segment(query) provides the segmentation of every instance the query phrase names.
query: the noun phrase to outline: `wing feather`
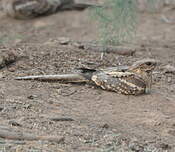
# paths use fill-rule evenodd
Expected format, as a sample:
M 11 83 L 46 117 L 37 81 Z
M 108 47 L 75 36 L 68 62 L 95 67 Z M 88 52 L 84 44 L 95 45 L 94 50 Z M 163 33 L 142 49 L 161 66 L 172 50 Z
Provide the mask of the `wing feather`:
M 146 85 L 144 80 L 139 76 L 131 72 L 119 72 L 113 71 L 115 72 L 103 72 L 97 73 L 92 76 L 92 81 L 94 81 L 96 85 L 97 85 L 106 90 L 113 91 L 118 93 L 132 95 L 136 95 L 141 94 L 145 92 Z

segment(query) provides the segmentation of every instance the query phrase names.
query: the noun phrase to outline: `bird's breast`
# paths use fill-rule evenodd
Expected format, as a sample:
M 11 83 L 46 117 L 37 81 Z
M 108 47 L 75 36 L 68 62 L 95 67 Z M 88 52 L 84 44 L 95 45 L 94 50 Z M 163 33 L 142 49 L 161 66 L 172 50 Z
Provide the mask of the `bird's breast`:
M 94 81 L 96 85 L 97 85 L 106 90 L 112 91 L 123 94 L 130 95 L 136 95 L 145 93 L 146 85 L 145 81 L 141 77 L 131 73 L 123 72 L 123 74 L 122 76 L 122 72 L 119 72 L 117 76 L 117 72 L 115 76 L 114 77 L 114 73 L 110 74 L 102 73 L 97 73 L 92 76 L 92 81 Z

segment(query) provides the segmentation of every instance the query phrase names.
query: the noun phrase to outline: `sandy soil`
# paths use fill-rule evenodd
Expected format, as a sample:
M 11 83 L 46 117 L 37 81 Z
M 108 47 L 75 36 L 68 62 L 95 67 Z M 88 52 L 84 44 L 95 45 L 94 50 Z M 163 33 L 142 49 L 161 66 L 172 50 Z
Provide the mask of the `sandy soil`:
M 161 20 L 161 13 L 157 14 L 141 14 L 136 39 L 133 46 L 141 47 L 134 56 L 120 56 L 114 53 L 105 54 L 103 61 L 100 58 L 100 52 L 87 51 L 79 49 L 70 45 L 60 45 L 58 41 L 59 37 L 67 37 L 76 41 L 91 41 L 96 40 L 96 26 L 88 17 L 88 10 L 81 12 L 75 11 L 71 11 L 59 13 L 49 16 L 25 21 L 16 20 L 6 17 L 1 11 L 0 16 L 0 46 L 6 46 L 14 50 L 21 58 L 13 64 L 0 70 L 0 121 L 2 126 L 11 126 L 13 129 L 37 135 L 46 135 L 63 136 L 65 139 L 58 143 L 45 141 L 18 141 L 6 140 L 0 137 L 0 151 L 5 151 L 12 152 L 16 151 L 20 152 L 58 152 L 110 152 L 115 151 L 132 152 L 175 152 L 175 75 L 172 73 L 164 73 L 162 69 L 166 65 L 170 65 L 175 66 L 175 24 L 169 24 Z M 121 65 L 131 65 L 135 60 L 152 57 L 161 61 L 160 65 L 156 70 L 154 74 L 154 82 L 151 94 L 139 96 L 129 96 L 119 95 L 112 92 L 108 92 L 87 84 L 64 84 L 56 82 L 52 83 L 32 81 L 18 81 L 14 80 L 15 76 L 33 75 L 40 74 L 48 74 L 65 73 L 69 72 L 76 67 L 85 67 L 96 68 Z M 54 117 L 59 118 L 72 118 L 74 121 L 57 121 L 50 119 Z M 170 17 L 175 19 L 175 11 L 171 10 L 165 13 Z

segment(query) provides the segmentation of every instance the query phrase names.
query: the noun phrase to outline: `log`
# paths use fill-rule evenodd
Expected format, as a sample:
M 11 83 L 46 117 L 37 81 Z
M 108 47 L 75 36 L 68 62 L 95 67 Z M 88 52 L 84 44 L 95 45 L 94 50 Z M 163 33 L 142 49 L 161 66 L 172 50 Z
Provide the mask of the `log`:
M 128 56 L 133 56 L 138 48 L 134 47 L 135 48 L 128 46 L 112 46 L 104 45 L 104 46 L 89 42 L 72 42 L 72 45 L 79 48 L 79 49 L 91 51 L 111 53 L 114 53 L 119 55 Z

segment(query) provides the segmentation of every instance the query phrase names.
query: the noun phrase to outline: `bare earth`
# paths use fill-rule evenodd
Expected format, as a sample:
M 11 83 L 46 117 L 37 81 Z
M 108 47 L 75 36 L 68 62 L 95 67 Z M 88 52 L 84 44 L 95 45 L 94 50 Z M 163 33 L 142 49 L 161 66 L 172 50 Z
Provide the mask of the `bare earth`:
M 72 11 L 58 13 L 50 16 L 25 21 L 16 20 L 6 17 L 1 11 L 0 16 L 0 46 L 5 45 L 11 48 L 14 48 L 17 54 L 23 57 L 13 64 L 0 70 L 0 125 L 9 126 L 17 130 L 36 135 L 46 135 L 63 136 L 65 139 L 58 143 L 45 141 L 18 141 L 6 140 L 0 137 L 0 151 L 37 152 L 110 152 L 115 151 L 132 152 L 175 152 L 175 75 L 172 73 L 162 73 L 164 65 L 170 65 L 175 66 L 175 24 L 170 24 L 166 23 L 161 20 L 161 14 L 141 14 L 136 39 L 134 43 L 139 49 L 134 56 L 120 56 L 114 53 L 105 54 L 103 61 L 100 60 L 100 53 L 78 49 L 70 45 L 60 45 L 58 41 L 59 37 L 68 37 L 73 40 L 78 41 L 92 41 L 97 38 L 95 24 L 88 17 L 88 9 L 82 12 Z M 83 67 L 96 68 L 121 65 L 131 65 L 135 60 L 152 57 L 161 61 L 161 63 L 154 74 L 154 82 L 151 94 L 139 96 L 129 96 L 119 95 L 113 92 L 108 92 L 87 84 L 64 84 L 56 82 L 18 81 L 14 80 L 15 76 L 46 74 L 66 73 L 77 67 Z M 71 118 L 75 121 L 55 121 L 50 118 Z M 175 20 L 175 10 L 171 10 L 165 14 Z

